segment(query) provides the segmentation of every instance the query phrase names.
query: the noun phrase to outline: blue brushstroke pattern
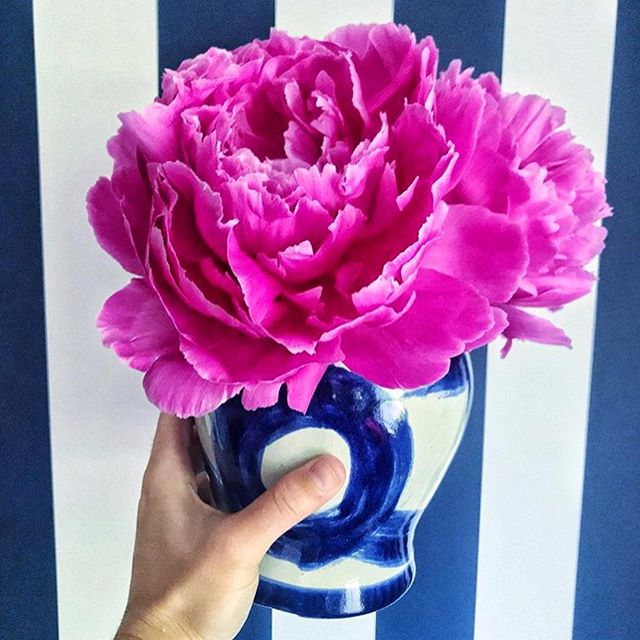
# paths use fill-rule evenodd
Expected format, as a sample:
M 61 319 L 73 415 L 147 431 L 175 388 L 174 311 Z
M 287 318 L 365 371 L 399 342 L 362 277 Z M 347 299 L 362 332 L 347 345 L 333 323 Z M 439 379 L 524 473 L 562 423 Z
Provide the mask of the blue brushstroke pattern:
M 391 400 L 391 396 L 363 378 L 338 367 L 330 367 L 321 381 L 306 415 L 288 409 L 284 387 L 275 406 L 254 411 L 244 410 L 239 395 L 225 403 L 213 416 L 212 445 L 219 464 L 220 485 L 214 481 L 214 495 L 220 498 L 231 511 L 238 511 L 265 491 L 260 475 L 263 453 L 268 446 L 286 434 L 302 428 L 317 427 L 330 429 L 341 435 L 349 445 L 351 456 L 351 480 L 340 504 L 322 513 L 313 515 L 294 527 L 271 547 L 271 555 L 294 562 L 303 570 L 317 568 L 353 552 L 367 536 L 371 536 L 392 515 L 411 468 L 412 442 L 405 412 L 392 422 L 385 422 L 380 411 L 381 404 Z M 386 561 L 381 552 L 373 550 L 372 560 Z
M 268 552 L 271 556 L 292 562 L 305 571 L 318 569 L 339 559 L 350 557 L 381 567 L 398 567 L 398 574 L 383 584 L 367 587 L 367 594 L 360 594 L 361 606 L 375 609 L 388 604 L 390 595 L 398 596 L 401 583 L 407 589 L 415 574 L 411 543 L 420 512 L 395 510 L 412 468 L 413 446 L 407 411 L 402 406 L 402 398 L 435 395 L 444 398 L 470 391 L 471 373 L 466 356 L 453 358 L 448 374 L 435 384 L 406 392 L 390 392 L 343 368 L 330 366 L 320 382 L 305 415 L 291 409 L 287 405 L 286 387 L 282 388 L 278 401 L 274 406 L 251 411 L 243 408 L 240 395 L 232 398 L 211 414 L 211 445 L 215 461 L 215 469 L 208 465 L 213 495 L 219 507 L 230 512 L 241 510 L 266 490 L 261 478 L 261 470 L 265 449 L 285 435 L 308 427 L 329 429 L 339 434 L 349 446 L 351 465 L 349 482 L 340 504 L 307 518 L 277 540 Z M 320 607 L 317 593 L 269 580 L 258 591 L 257 601 L 305 615 L 353 615 L 364 611 L 354 609 L 353 592 L 348 599 L 345 590 L 335 589 L 327 591 Z M 387 412 L 385 404 L 393 402 L 396 410 Z

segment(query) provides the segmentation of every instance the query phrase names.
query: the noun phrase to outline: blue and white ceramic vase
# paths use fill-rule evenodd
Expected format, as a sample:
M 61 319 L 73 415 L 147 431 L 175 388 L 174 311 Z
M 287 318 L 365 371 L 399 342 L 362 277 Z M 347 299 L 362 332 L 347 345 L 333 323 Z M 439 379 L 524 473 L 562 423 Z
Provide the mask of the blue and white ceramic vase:
M 236 511 L 246 506 L 283 474 L 321 453 L 330 453 L 340 458 L 347 470 L 347 479 L 340 494 L 276 541 L 261 564 L 256 603 L 304 616 L 325 618 L 353 616 L 380 609 L 399 599 L 409 588 L 416 573 L 412 543 L 414 529 L 442 479 L 462 438 L 472 399 L 472 368 L 468 354 L 452 359 L 450 372 L 436 384 L 413 390 L 394 390 L 380 387 L 342 367 L 330 366 L 319 384 L 305 415 L 287 407 L 284 387 L 277 405 L 253 411 L 245 410 L 237 395 L 215 411 L 196 419 L 216 504 L 225 511 Z

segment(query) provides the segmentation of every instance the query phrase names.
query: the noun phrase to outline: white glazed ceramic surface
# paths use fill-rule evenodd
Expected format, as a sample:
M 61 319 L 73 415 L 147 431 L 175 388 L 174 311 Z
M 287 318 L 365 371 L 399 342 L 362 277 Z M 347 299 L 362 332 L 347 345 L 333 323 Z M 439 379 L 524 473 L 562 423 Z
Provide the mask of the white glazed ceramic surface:
M 317 541 L 325 535 L 339 539 L 350 534 L 350 516 L 359 500 L 374 485 L 388 483 L 389 488 L 375 489 L 393 497 L 382 504 L 387 514 L 368 531 L 365 523 L 373 519 L 364 511 L 358 525 L 365 534 L 364 543 L 355 542 L 341 553 L 328 548 L 314 556 L 314 539 L 311 528 L 301 530 L 297 539 L 282 537 L 260 564 L 261 583 L 256 601 L 313 618 L 355 615 L 386 606 L 399 597 L 409 588 L 415 573 L 412 544 L 414 528 L 439 485 L 461 441 L 472 401 L 472 378 L 470 358 L 466 355 L 455 360 L 449 375 L 434 385 L 415 391 L 381 389 L 345 370 L 335 367 L 332 373 L 345 383 L 357 379 L 366 395 L 370 390 L 377 401 L 363 404 L 365 426 L 354 424 L 335 428 L 323 418 L 321 397 L 304 416 L 279 405 L 282 416 L 296 414 L 281 430 L 276 415 L 266 428 L 256 427 L 270 409 L 251 412 L 243 410 L 239 401 L 225 414 L 225 408 L 196 419 L 214 491 L 222 509 L 235 510 L 247 502 L 252 490 L 257 495 L 289 470 L 322 453 L 331 453 L 342 461 L 348 473 L 344 488 L 334 499 L 305 521 L 305 526 L 311 527 L 315 520 L 322 529 Z M 372 426 L 384 433 L 379 446 L 397 450 L 393 457 L 388 452 L 371 464 L 353 458 L 359 450 L 349 430 L 364 429 L 358 440 L 367 439 L 367 447 L 378 437 Z M 230 497 L 225 486 L 231 479 L 236 482 L 246 482 L 249 492 L 239 497 Z M 262 428 L 260 437 L 250 446 L 240 438 L 239 430 L 250 430 Z M 348 410 L 353 411 L 363 393 L 357 388 Z M 251 478 L 244 478 L 243 466 L 254 467 Z M 401 448 L 393 444 L 394 438 L 404 438 Z M 253 448 L 250 454 L 237 452 Z M 337 397 L 332 389 L 330 399 Z M 379 471 L 386 468 L 386 476 Z

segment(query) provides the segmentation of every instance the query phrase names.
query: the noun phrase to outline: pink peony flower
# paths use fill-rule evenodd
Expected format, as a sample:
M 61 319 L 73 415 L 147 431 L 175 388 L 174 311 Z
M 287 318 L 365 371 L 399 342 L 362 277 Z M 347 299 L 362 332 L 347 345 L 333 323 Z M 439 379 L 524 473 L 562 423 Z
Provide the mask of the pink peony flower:
M 213 48 L 163 75 L 162 95 L 141 112 L 120 113 L 122 125 L 107 147 L 115 162 L 111 178 L 101 177 L 87 194 L 89 217 L 100 245 L 136 277 L 107 300 L 97 322 L 104 342 L 133 367 L 145 372 L 144 385 L 149 399 L 160 408 L 180 416 L 202 415 L 241 391 L 245 408 L 273 405 L 285 383 L 290 407 L 304 412 L 326 367 L 338 361 L 379 385 L 411 388 L 435 382 L 448 372 L 451 357 L 506 336 L 505 355 L 515 338 L 570 345 L 561 329 L 522 310 L 536 305 L 556 309 L 588 292 L 595 277 L 583 268 L 603 247 L 605 230 L 595 222 L 612 213 L 605 200 L 603 176 L 592 169 L 592 155 L 563 128 L 564 111 L 536 95 L 502 94 L 496 75 L 487 72 L 476 79 L 455 60 L 438 76 L 438 52 L 431 36 L 419 41 L 405 25 L 342 26 L 323 41 L 291 37 L 280 30 L 232 51 Z

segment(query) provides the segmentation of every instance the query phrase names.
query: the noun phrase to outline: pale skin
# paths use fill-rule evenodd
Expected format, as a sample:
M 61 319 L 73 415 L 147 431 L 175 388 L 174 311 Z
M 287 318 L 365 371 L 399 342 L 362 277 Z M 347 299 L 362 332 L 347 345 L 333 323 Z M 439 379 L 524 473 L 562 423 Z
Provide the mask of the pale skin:
M 345 468 L 338 459 L 329 455 L 319 456 L 289 473 L 242 511 L 232 514 L 223 513 L 212 506 L 206 474 L 196 475 L 197 449 L 192 422 L 161 414 L 158 423 L 149 461 L 144 475 L 139 506 L 131 583 L 127 606 L 116 640 L 229 640 L 235 637 L 246 620 L 257 589 L 259 563 L 273 542 L 294 525 L 318 509 L 340 489 L 345 479 Z

